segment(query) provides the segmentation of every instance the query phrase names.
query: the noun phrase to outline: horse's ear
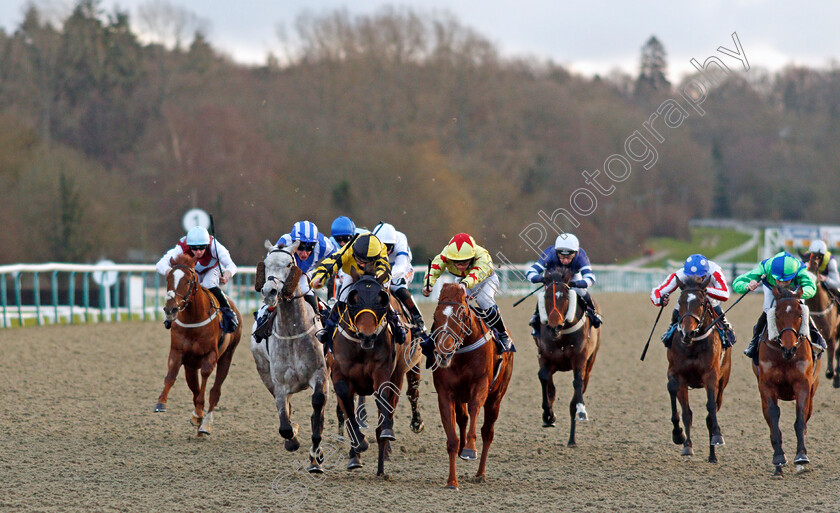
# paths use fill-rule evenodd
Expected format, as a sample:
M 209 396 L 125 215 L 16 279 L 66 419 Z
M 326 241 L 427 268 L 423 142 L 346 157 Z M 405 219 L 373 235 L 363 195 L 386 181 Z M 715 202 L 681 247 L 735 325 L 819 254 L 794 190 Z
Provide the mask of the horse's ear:
M 562 280 L 564 283 L 568 284 L 572 278 L 572 274 L 570 269 L 566 268 L 563 273 Z
M 360 276 L 356 269 L 356 268 L 351 266 L 350 269 L 350 275 L 352 279 L 353 282 L 358 281 L 358 280 Z
M 300 245 L 301 242 L 299 241 L 294 241 L 288 248 L 291 253 L 293 253 L 297 250 Z
M 347 298 L 347 303 L 350 305 L 355 305 L 358 301 L 358 291 L 354 290 L 351 290 L 348 295 Z
M 776 300 L 781 299 L 782 295 L 782 291 L 778 284 L 776 284 L 772 289 L 772 291 L 773 295 Z
M 801 287 L 797 287 L 795 291 L 794 290 L 794 295 L 796 299 L 801 299 L 802 295 L 803 295 L 804 291 Z
M 273 243 L 266 239 L 264 242 L 264 244 L 266 251 L 270 251 L 275 247 Z
M 380 306 L 384 307 L 388 306 L 390 302 L 390 298 L 388 293 L 384 290 L 379 291 L 379 302 Z
M 261 261 L 256 264 L 255 287 L 254 285 L 255 291 L 260 292 L 265 284 L 265 261 Z

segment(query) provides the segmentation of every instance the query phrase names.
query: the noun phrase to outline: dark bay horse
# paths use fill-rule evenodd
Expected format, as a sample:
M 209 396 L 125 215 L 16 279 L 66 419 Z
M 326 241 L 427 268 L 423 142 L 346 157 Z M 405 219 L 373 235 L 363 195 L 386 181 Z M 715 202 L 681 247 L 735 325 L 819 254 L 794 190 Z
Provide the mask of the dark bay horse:
M 807 423 L 813 411 L 813 399 L 819 382 L 819 360 L 815 360 L 811 346 L 807 339 L 798 335 L 802 323 L 800 301 L 803 290 L 798 288 L 796 292 L 774 286 L 773 292 L 776 302 L 776 324 L 779 335 L 778 339 L 769 341 L 766 329 L 760 339 L 758 363 L 753 363 L 753 370 L 757 379 L 764 416 L 771 432 L 771 443 L 774 450 L 773 465 L 777 468 L 774 475 L 782 477 L 782 468 L 787 462 L 782 446 L 782 438 L 779 426 L 780 410 L 777 401 L 796 401 L 796 419 L 794 424 L 797 440 L 797 452 L 794 462 L 799 468 L 809 463 L 804 440 L 807 429 Z
M 492 333 L 485 322 L 468 306 L 465 290 L 458 284 L 451 283 L 443 285 L 435 312 L 432 330 L 438 367 L 433 372 L 434 385 L 437 391 L 442 423 L 447 436 L 447 450 L 449 457 L 449 473 L 446 488 L 458 489 L 456 470 L 456 454 L 466 460 L 476 460 L 476 426 L 479 409 L 484 406 L 484 422 L 481 429 L 482 443 L 481 459 L 475 477 L 477 482 L 485 481 L 485 469 L 490 446 L 494 437 L 494 425 L 498 417 L 501 401 L 508 387 L 513 367 L 513 352 L 503 353 L 498 368 L 495 364 L 499 357 Z M 460 432 L 460 441 L 456 431 L 456 422 Z
M 558 371 L 572 371 L 574 392 L 569 407 L 571 422 L 568 446 L 575 446 L 576 420 L 587 421 L 588 417 L 583 399 L 600 344 L 600 328 L 592 328 L 584 308 L 579 306 L 576 294 L 568 285 L 571 275 L 568 270 L 552 269 L 545 272 L 545 289 L 539 300 L 539 305 L 541 321 L 540 332 L 535 338 L 538 350 L 539 370 L 538 375 L 542 388 L 543 427 L 554 427 L 556 420 L 553 408 L 555 398 L 554 373 Z
M 194 408 L 191 418 L 192 424 L 198 427 L 198 435 L 209 435 L 213 412 L 221 395 L 221 387 L 228 373 L 234 352 L 240 340 L 242 320 L 234 301 L 228 300 L 240 323 L 235 332 L 225 335 L 218 323 L 221 317 L 218 301 L 207 289 L 201 286 L 195 268 L 196 259 L 186 254 L 180 254 L 171 263 L 171 269 L 167 275 L 166 303 L 163 309 L 167 320 L 171 321 L 171 343 L 168 361 L 168 371 L 165 377 L 164 386 L 154 411 L 165 412 L 169 392 L 182 365 L 187 383 L 193 394 Z M 216 372 L 214 384 L 210 391 L 208 410 L 204 411 L 206 385 L 214 368 Z
M 260 290 L 266 305 L 276 308 L 272 331 L 268 339 L 259 342 L 252 334 L 251 349 L 260 378 L 274 398 L 280 422 L 279 432 L 285 440 L 284 447 L 291 452 L 297 450 L 300 444 L 297 438 L 298 425 L 291 422 L 290 395 L 311 388 L 313 392 L 312 397 L 311 435 L 310 464 L 307 470 L 312 473 L 322 473 L 323 454 L 320 449 L 324 424 L 324 412 L 327 399 L 327 368 L 323 353 L 323 346 L 314 334 L 320 326 L 312 309 L 303 298 L 299 284 L 301 269 L 297 267 L 293 255 L 300 242 L 296 242 L 287 248 L 278 248 L 266 240 L 266 248 L 269 252 L 264 260 L 265 280 Z
M 809 258 L 807 269 L 817 280 L 818 285 L 816 295 L 804 301 L 810 311 L 810 315 L 826 341 L 827 347 L 826 377 L 833 380 L 833 388 L 840 388 L 840 355 L 837 355 L 835 370 L 835 355 L 837 347 L 838 329 L 838 323 L 840 319 L 836 302 L 824 284 L 819 281 L 819 269 L 820 261 L 817 253 L 812 253 Z
M 707 426 L 709 434 L 709 463 L 717 463 L 715 448 L 725 444 L 717 418 L 717 413 L 721 407 L 724 390 L 728 383 L 731 369 L 731 352 L 729 348 L 724 349 L 717 325 L 710 326 L 716 315 L 706 291 L 712 276 L 708 276 L 704 279 L 690 278 L 684 283 L 677 278 L 677 284 L 682 291 L 679 297 L 679 315 L 678 326 L 667 352 L 668 364 L 668 388 L 671 404 L 672 436 L 674 444 L 683 444 L 682 456 L 693 456 L 694 452 L 690 435 L 693 416 L 689 403 L 688 388 L 704 388 L 706 392 Z M 680 426 L 680 418 L 677 406 L 679 400 L 685 432 Z
M 396 439 L 393 430 L 393 414 L 400 394 L 401 376 L 398 384 L 393 382 L 396 365 L 397 348 L 387 321 L 387 312 L 391 299 L 390 293 L 372 276 L 362 276 L 352 285 L 347 297 L 346 307 L 341 313 L 332 344 L 333 357 L 331 376 L 338 401 L 347 419 L 346 423 L 351 441 L 348 470 L 362 467 L 359 454 L 368 449 L 368 443 L 360 428 L 353 400 L 355 395 L 373 395 L 379 412 L 376 430 L 376 436 L 379 448 L 377 475 L 384 475 L 384 462 L 389 449 L 388 442 Z

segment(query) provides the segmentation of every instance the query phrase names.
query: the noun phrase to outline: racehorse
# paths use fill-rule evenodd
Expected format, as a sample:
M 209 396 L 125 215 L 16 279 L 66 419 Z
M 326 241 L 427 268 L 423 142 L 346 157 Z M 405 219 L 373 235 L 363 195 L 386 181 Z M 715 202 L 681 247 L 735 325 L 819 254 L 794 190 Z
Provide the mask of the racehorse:
M 796 419 L 794 424 L 797 440 L 797 452 L 794 462 L 800 468 L 809 463 L 804 441 L 808 421 L 813 411 L 813 398 L 818 385 L 819 375 L 819 360 L 814 359 L 814 354 L 808 339 L 800 336 L 799 331 L 802 322 L 800 300 L 803 292 L 800 288 L 795 292 L 777 287 L 773 287 L 773 294 L 776 300 L 776 325 L 779 335 L 778 339 L 769 341 L 766 330 L 761 334 L 757 364 L 753 361 L 753 370 L 757 379 L 764 416 L 771 432 L 771 442 L 774 449 L 773 465 L 777 467 L 774 476 L 782 476 L 782 468 L 787 462 L 782 446 L 782 439 L 779 427 L 780 410 L 778 404 L 779 400 L 796 402 Z
M 377 475 L 384 476 L 384 461 L 390 449 L 389 442 L 396 439 L 393 430 L 393 413 L 399 398 L 402 375 L 398 375 L 397 349 L 386 314 L 393 297 L 373 276 L 364 275 L 360 277 L 353 272 L 354 282 L 350 287 L 345 306 L 339 314 L 339 320 L 332 344 L 333 360 L 331 375 L 336 395 L 346 418 L 347 430 L 351 439 L 349 455 L 348 470 L 362 467 L 360 454 L 368 449 L 368 443 L 360 428 L 353 400 L 355 395 L 373 395 L 379 412 L 376 433 L 379 451 L 378 456 Z
M 154 410 L 156 412 L 165 412 L 168 395 L 180 368 L 183 364 L 186 381 L 193 394 L 194 410 L 191 416 L 191 423 L 198 428 L 198 435 L 209 435 L 213 412 L 220 398 L 221 388 L 230 368 L 232 357 L 241 337 L 241 316 L 234 302 L 229 298 L 230 307 L 236 314 L 239 324 L 235 332 L 226 335 L 218 324 L 221 317 L 218 301 L 208 290 L 201 285 L 195 269 L 196 258 L 182 253 L 171 261 L 171 268 L 167 275 L 166 303 L 163 309 L 167 320 L 171 322 L 171 343 L 168 361 L 168 371 L 164 380 L 164 386 Z M 215 367 L 216 375 L 209 397 L 209 408 L 204 412 L 206 384 Z M 199 371 L 202 378 L 199 384 Z
M 683 283 L 677 277 L 677 284 L 682 291 L 678 299 L 679 315 L 678 326 L 667 352 L 668 361 L 667 386 L 671 403 L 672 439 L 675 444 L 683 444 L 682 456 L 693 456 L 694 452 L 690 435 L 693 416 L 689 403 L 688 388 L 704 388 L 706 392 L 707 426 L 710 438 L 708 462 L 717 463 L 715 447 L 725 445 L 717 418 L 717 413 L 721 407 L 724 390 L 728 383 L 731 369 L 731 350 L 723 348 L 722 339 L 718 331 L 718 325 L 711 326 L 716 314 L 706 292 L 711 276 L 704 278 L 691 277 Z M 679 399 L 685 431 L 681 428 L 677 405 Z
M 289 395 L 311 388 L 313 392 L 312 400 L 310 466 L 306 469 L 312 473 L 322 473 L 323 456 L 320 450 L 324 421 L 324 413 L 327 396 L 327 368 L 322 345 L 315 335 L 317 325 L 315 313 L 303 298 L 299 284 L 302 271 L 295 264 L 294 253 L 301 242 L 297 241 L 287 248 L 278 248 L 266 240 L 265 245 L 268 253 L 264 261 L 265 281 L 261 288 L 264 303 L 275 309 L 271 335 L 260 343 L 252 333 L 251 350 L 260 376 L 267 389 L 274 397 L 280 421 L 279 433 L 285 439 L 284 446 L 288 451 L 296 451 L 300 445 L 297 436 L 299 425 L 290 422 L 291 411 Z
M 535 338 L 538 350 L 538 359 L 540 368 L 538 375 L 542 388 L 543 427 L 554 427 L 556 420 L 553 408 L 556 393 L 552 375 L 558 371 L 572 371 L 574 392 L 569 407 L 571 422 L 568 446 L 575 446 L 576 420 L 587 421 L 588 417 L 583 399 L 600 344 L 600 328 L 592 328 L 584 308 L 579 308 L 577 293 L 568 286 L 572 274 L 566 269 L 550 269 L 545 272 L 545 290 L 538 300 L 541 320 L 540 332 Z
M 432 334 L 435 344 L 436 367 L 433 373 L 434 386 L 437 392 L 442 423 L 447 436 L 447 450 L 449 458 L 449 473 L 446 488 L 457 490 L 456 455 L 466 460 L 476 460 L 476 426 L 479 409 L 484 406 L 484 422 L 481 429 L 482 441 L 481 459 L 475 477 L 475 482 L 484 482 L 487 458 L 494 435 L 494 425 L 498 417 L 501 401 L 508 387 L 513 367 L 513 352 L 498 353 L 492 332 L 484 321 L 468 305 L 465 291 L 459 284 L 449 283 L 442 286 L 434 317 Z M 455 429 L 456 422 L 460 432 L 460 441 Z
M 836 371 L 834 364 L 837 345 L 839 315 L 836 302 L 824 283 L 818 281 L 817 293 L 811 298 L 804 301 L 809 308 L 811 317 L 826 341 L 827 349 L 826 377 L 833 380 L 833 388 L 840 388 L 840 355 L 837 356 L 836 365 Z M 809 258 L 807 269 L 816 277 L 820 277 L 819 268 L 820 262 L 816 253 L 812 253 Z

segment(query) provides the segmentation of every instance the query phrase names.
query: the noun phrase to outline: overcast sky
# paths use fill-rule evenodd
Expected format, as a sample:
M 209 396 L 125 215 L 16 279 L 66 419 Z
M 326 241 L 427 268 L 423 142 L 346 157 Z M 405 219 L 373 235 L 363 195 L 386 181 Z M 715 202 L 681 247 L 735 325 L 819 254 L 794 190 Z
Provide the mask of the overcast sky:
M 570 2 L 558 0 L 418 0 L 411 2 L 372 0 L 157 0 L 182 8 L 206 20 L 208 36 L 214 47 L 245 63 L 262 64 L 268 52 L 281 48 L 276 27 L 283 26 L 291 33 L 296 18 L 304 9 L 319 15 L 344 7 L 354 14 L 372 14 L 384 5 L 407 6 L 425 14 L 448 10 L 464 25 L 471 27 L 493 42 L 504 55 L 546 57 L 583 74 L 607 73 L 616 67 L 633 74 L 637 73 L 640 48 L 651 35 L 656 35 L 667 49 L 670 78 L 674 81 L 691 68 L 689 60 L 696 57 L 701 63 L 720 46 L 735 49 L 730 35 L 736 31 L 751 66 L 776 70 L 790 63 L 826 68 L 837 57 L 840 46 L 840 31 L 830 25 L 840 20 L 840 1 L 797 2 L 762 0 L 625 1 L 597 0 Z M 22 19 L 27 0 L 1 0 L 0 5 L 0 25 L 11 33 Z M 138 6 L 156 0 L 101 0 L 101 6 L 110 13 L 117 4 L 136 18 Z M 69 0 L 35 0 L 36 5 L 67 13 L 74 2 Z

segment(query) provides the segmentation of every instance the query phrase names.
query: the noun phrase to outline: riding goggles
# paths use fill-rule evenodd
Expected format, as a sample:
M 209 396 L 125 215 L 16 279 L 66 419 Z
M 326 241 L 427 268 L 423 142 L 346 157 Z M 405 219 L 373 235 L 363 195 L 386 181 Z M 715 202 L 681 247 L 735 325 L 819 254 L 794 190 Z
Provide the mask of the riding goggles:
M 202 251 L 206 249 L 207 247 L 207 245 L 191 245 L 193 246 L 189 246 L 189 247 L 191 251 Z
M 335 236 L 334 239 L 340 244 L 345 244 L 349 242 L 352 238 L 352 236 L 348 235 L 341 235 L 339 236 Z
M 300 243 L 297 249 L 301 251 L 313 251 L 316 244 L 315 242 L 300 242 Z
M 563 249 L 565 250 L 557 250 L 556 253 L 561 256 L 570 256 L 575 254 L 576 252 L 572 250 L 567 250 Z

